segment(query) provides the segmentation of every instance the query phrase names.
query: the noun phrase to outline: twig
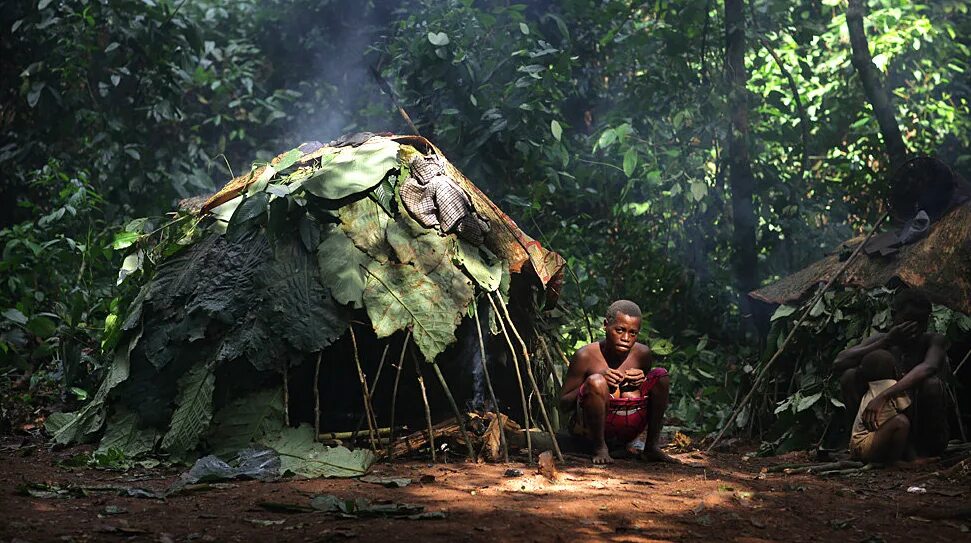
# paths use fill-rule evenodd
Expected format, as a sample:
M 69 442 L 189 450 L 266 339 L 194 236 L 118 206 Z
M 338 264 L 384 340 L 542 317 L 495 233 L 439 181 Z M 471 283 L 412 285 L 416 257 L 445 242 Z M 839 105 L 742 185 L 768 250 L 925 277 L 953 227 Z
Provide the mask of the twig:
M 433 428 L 429 403 L 428 404 L 427 394 L 419 361 L 413 356 L 418 381 L 424 406 L 427 426 L 428 428 L 429 444 L 431 452 L 431 460 L 434 464 L 436 461 L 436 453 L 435 448 Z
M 799 467 L 786 468 L 781 471 L 787 475 L 794 474 L 808 474 L 819 473 L 837 470 L 841 470 L 865 467 L 862 462 L 844 460 L 835 462 L 807 465 Z
M 406 123 L 416 136 L 421 136 L 420 132 L 407 113 L 398 101 L 396 95 L 388 82 L 387 82 L 376 68 L 372 66 L 370 69 L 372 75 L 377 81 L 382 90 L 387 93 L 393 104 Z
M 375 390 L 381 376 L 390 344 L 386 344 L 376 372 L 374 380 L 369 388 L 370 397 L 373 398 Z M 357 438 L 357 435 L 365 421 L 365 416 L 362 416 L 359 420 L 354 430 L 355 434 L 353 437 Z M 376 416 L 375 414 L 375 426 L 377 425 Z
M 557 441 L 555 431 L 550 421 L 543 398 L 533 373 L 532 368 L 531 359 L 526 345 L 516 326 L 512 320 L 505 303 L 499 295 L 498 301 L 501 308 L 510 328 L 517 339 L 521 347 L 528 376 L 533 392 L 537 398 L 539 405 L 542 418 L 552 441 L 553 448 L 558 460 L 562 463 L 564 460 Z
M 497 316 L 497 320 L 500 324 L 500 328 L 512 355 L 513 359 L 513 364 L 521 397 L 523 413 L 525 419 L 526 439 L 528 455 L 528 461 L 531 465 L 533 461 L 531 436 L 529 431 L 531 427 L 531 423 L 529 415 L 529 411 L 518 362 L 518 357 L 512 343 L 503 320 L 495 303 L 492 299 L 488 292 L 486 296 L 493 310 Z
M 476 304 L 473 311 L 480 349 L 480 358 L 488 392 L 490 396 L 496 416 L 496 421 L 499 426 L 500 441 L 502 446 L 504 462 L 509 463 L 508 446 L 504 430 L 502 426 L 499 405 L 496 398 L 487 366 L 487 362 L 482 331 L 478 311 L 478 304 Z
M 856 248 L 850 256 L 823 287 L 816 294 L 800 318 L 789 333 L 783 343 L 772 357 L 763 367 L 748 393 L 733 411 L 729 418 L 705 452 L 710 452 L 724 435 L 728 428 L 730 428 L 741 411 L 748 403 L 759 387 L 768 370 L 781 355 L 811 311 L 829 289 L 853 261 L 876 231 L 879 226 L 889 215 L 889 211 L 883 214 L 875 223 L 866 237 Z
M 405 337 L 400 355 L 395 378 L 392 395 L 390 421 L 391 433 L 388 450 L 388 456 L 389 462 L 393 462 L 392 449 L 392 445 L 395 440 L 395 435 L 394 431 L 395 425 L 395 413 L 398 388 L 406 350 L 411 336 L 411 329 L 409 328 Z
M 319 440 L 320 432 L 320 402 L 319 379 L 320 367 L 322 356 L 322 351 L 320 351 L 315 364 L 314 383 L 314 406 L 315 417 L 314 421 L 315 437 L 315 441 Z
M 462 414 L 458 408 L 450 389 L 442 373 L 438 364 L 432 359 L 431 364 L 435 374 L 444 390 L 446 397 L 455 416 L 462 439 L 465 441 L 468 449 L 468 457 L 470 462 L 475 462 L 475 452 L 471 441 L 468 436 Z
M 881 465 L 869 463 L 861 467 L 855 468 L 840 469 L 812 472 L 822 477 L 831 476 L 841 476 L 861 473 L 875 469 L 877 469 Z
M 952 373 L 952 375 L 956 375 L 971 356 L 971 350 L 969 350 L 961 361 Z
M 284 420 L 285 426 L 290 426 L 289 407 L 288 372 L 289 360 L 284 361 L 282 377 L 283 377 L 283 394 Z
M 546 340 L 542 334 L 537 334 L 537 338 L 540 344 L 542 350 L 545 356 L 544 357 L 549 366 L 549 371 L 557 390 L 562 389 L 562 384 L 556 374 L 555 369 L 555 363 L 550 349 L 547 344 Z
M 361 364 L 353 325 L 349 325 L 349 329 L 352 341 L 354 358 L 362 391 L 365 413 L 368 425 L 370 443 L 372 450 L 377 451 L 376 421 L 373 414 L 373 410 L 370 396 Z

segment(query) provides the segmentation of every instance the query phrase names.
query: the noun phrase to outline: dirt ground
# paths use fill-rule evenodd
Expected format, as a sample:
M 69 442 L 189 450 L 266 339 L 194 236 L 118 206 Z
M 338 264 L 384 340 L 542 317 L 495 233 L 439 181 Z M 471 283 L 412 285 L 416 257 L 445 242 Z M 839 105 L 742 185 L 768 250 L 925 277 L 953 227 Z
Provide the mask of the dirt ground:
M 207 485 L 161 499 L 121 496 L 118 490 L 135 487 L 162 492 L 178 477 L 179 469 L 132 469 L 126 472 L 64 467 L 61 463 L 79 452 L 78 448 L 52 452 L 47 444 L 27 438 L 0 437 L 0 541 L 154 541 L 163 543 L 189 541 L 409 541 L 435 539 L 446 541 L 791 541 L 971 541 L 971 476 L 965 466 L 942 477 L 939 463 L 905 469 L 869 471 L 848 476 L 789 475 L 763 472 L 763 468 L 782 463 L 807 461 L 804 453 L 772 458 L 751 458 L 741 454 L 693 452 L 677 455 L 686 466 L 646 464 L 624 459 L 609 467 L 595 467 L 581 457 L 571 455 L 559 469 L 559 479 L 554 483 L 524 464 L 468 464 L 456 459 L 434 465 L 416 460 L 374 466 L 374 475 L 410 478 L 412 483 L 397 489 L 352 479 L 286 480 L 275 482 L 244 481 Z M 312 496 L 321 494 L 424 506 L 426 512 L 444 512 L 445 519 L 353 518 L 307 510 Z M 25 496 L 24 484 L 45 483 L 61 488 L 64 498 Z M 296 511 L 282 512 L 266 503 L 287 504 Z M 907 493 L 910 486 L 922 487 L 926 493 Z M 522 475 L 505 473 L 518 468 Z

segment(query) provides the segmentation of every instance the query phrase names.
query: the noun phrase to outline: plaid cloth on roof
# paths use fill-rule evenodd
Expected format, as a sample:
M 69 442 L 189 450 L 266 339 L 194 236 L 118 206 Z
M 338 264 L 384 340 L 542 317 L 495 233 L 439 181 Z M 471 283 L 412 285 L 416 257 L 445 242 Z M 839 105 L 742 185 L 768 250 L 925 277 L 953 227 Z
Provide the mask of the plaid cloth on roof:
M 489 224 L 475 213 L 470 198 L 460 186 L 444 174 L 444 168 L 436 155 L 428 157 L 415 157 L 410 163 L 411 173 L 399 191 L 403 204 L 417 221 L 427 228 L 439 226 L 444 233 L 454 232 L 467 241 L 479 246 L 484 240 L 484 234 L 489 231 Z

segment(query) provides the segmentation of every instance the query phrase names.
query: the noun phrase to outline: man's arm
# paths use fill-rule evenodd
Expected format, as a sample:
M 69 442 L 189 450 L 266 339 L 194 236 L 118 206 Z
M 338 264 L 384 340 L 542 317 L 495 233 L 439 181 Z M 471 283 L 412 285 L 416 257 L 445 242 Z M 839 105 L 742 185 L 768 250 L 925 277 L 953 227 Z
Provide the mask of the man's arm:
M 567 410 L 572 409 L 575 404 L 579 389 L 587 376 L 587 368 L 590 363 L 588 357 L 585 352 L 585 348 L 581 348 L 573 356 L 570 361 L 569 367 L 561 388 L 560 404 L 562 409 Z
M 577 351 L 572 358 L 561 389 L 560 404 L 562 410 L 569 410 L 573 408 L 580 388 L 589 375 L 596 373 L 603 375 L 608 384 L 612 387 L 618 386 L 624 378 L 624 373 L 604 365 L 603 369 L 596 371 L 596 360 L 590 349 L 598 348 L 596 343 L 584 347 Z
M 946 358 L 947 340 L 943 335 L 933 334 L 930 340 L 930 344 L 923 361 L 915 366 L 896 383 L 875 397 L 866 407 L 862 415 L 863 425 L 872 431 L 877 429 L 877 415 L 888 400 L 917 387 L 930 377 L 938 373 L 943 367 Z
M 646 345 L 639 343 L 635 345 L 636 352 L 634 354 L 637 358 L 637 367 L 626 370 L 625 381 L 631 385 L 638 386 L 642 384 L 646 377 L 646 373 L 652 369 L 653 365 L 653 356 L 650 348 Z
M 858 345 L 841 351 L 836 357 L 833 364 L 833 370 L 840 372 L 857 366 L 865 355 L 875 350 L 886 349 L 896 342 L 913 336 L 917 330 L 917 324 L 912 322 L 906 322 L 895 325 L 886 333 L 878 333 L 864 340 Z

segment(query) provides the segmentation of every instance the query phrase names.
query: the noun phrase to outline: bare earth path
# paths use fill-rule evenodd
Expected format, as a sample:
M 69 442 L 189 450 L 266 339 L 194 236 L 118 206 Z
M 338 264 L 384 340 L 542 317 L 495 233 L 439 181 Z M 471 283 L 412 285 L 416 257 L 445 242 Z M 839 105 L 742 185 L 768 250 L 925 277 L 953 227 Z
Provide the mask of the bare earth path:
M 594 467 L 571 456 L 555 484 L 522 464 L 505 465 L 452 463 L 431 465 L 418 461 L 376 466 L 375 473 L 411 478 L 413 483 L 399 489 L 354 480 L 325 480 L 264 482 L 240 481 L 172 495 L 165 500 L 125 497 L 105 487 L 135 487 L 163 491 L 177 476 L 179 471 L 133 469 L 125 473 L 58 466 L 79 449 L 51 452 L 45 444 L 0 437 L 0 541 L 414 541 L 434 539 L 445 541 L 845 541 L 971 541 L 971 478 L 966 470 L 948 479 L 936 475 L 934 464 L 917 469 L 868 472 L 849 477 L 827 478 L 809 475 L 759 474 L 762 467 L 783 462 L 805 461 L 803 454 L 783 458 L 742 460 L 738 454 L 678 454 L 689 466 L 648 465 L 623 460 L 607 468 Z M 319 494 L 424 505 L 426 511 L 444 511 L 446 519 L 345 518 L 320 512 L 273 512 L 260 505 L 261 501 L 307 506 L 311 496 Z M 78 497 L 40 498 L 23 495 L 17 487 L 25 483 L 51 483 L 63 489 L 89 488 Z M 906 492 L 913 482 L 927 490 L 923 495 Z M 507 477 L 508 468 L 521 469 L 524 475 Z

